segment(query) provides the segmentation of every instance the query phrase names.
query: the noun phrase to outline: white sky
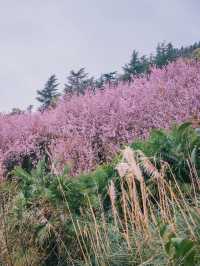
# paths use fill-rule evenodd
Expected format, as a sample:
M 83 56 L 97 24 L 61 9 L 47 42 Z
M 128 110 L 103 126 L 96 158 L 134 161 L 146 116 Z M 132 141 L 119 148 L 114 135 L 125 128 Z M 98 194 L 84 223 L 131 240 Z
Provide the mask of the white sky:
M 0 111 L 7 111 L 14 107 L 26 108 L 30 104 L 35 104 L 36 90 L 41 89 L 51 74 L 55 73 L 62 84 L 71 69 L 76 70 L 83 66 L 92 75 L 98 75 L 102 73 L 116 70 L 120 71 L 122 66 L 129 61 L 133 49 L 139 50 L 140 54 L 153 52 L 158 42 L 163 40 L 170 41 L 176 46 L 188 45 L 200 40 L 200 0 L 194 0 L 72 0 L 0 0 Z

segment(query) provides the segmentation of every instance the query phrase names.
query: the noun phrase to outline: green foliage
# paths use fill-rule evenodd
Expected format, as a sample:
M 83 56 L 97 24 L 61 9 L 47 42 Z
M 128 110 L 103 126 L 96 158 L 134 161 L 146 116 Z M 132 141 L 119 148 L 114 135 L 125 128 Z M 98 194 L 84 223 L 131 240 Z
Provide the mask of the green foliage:
M 35 256 L 35 260 L 30 260 L 33 265 L 72 265 L 76 262 L 77 255 L 75 251 L 80 252 L 78 245 L 76 232 L 73 223 L 73 219 L 76 220 L 81 214 L 81 210 L 87 210 L 91 205 L 95 212 L 98 212 L 100 202 L 98 196 L 101 193 L 103 202 L 108 202 L 107 193 L 107 187 L 110 179 L 114 176 L 115 172 L 112 165 L 104 165 L 98 168 L 93 172 L 79 176 L 73 179 L 68 176 L 65 168 L 63 174 L 56 176 L 48 172 L 44 161 L 40 161 L 35 169 L 33 169 L 30 173 L 19 167 L 12 171 L 12 175 L 16 177 L 10 182 L 6 182 L 0 194 L 4 199 L 12 184 L 15 184 L 16 189 L 9 202 L 9 213 L 6 214 L 6 224 L 9 235 L 9 244 L 13 247 L 10 255 L 17 265 L 26 265 L 26 257 Z M 21 253 L 26 254 L 25 257 L 20 256 Z M 74 260 L 72 253 L 76 254 Z
M 59 95 L 58 90 L 57 92 L 57 88 L 59 84 L 58 82 L 57 84 L 57 79 L 55 74 L 51 76 L 50 77 L 46 83 L 44 89 L 40 90 L 37 90 L 38 97 L 35 98 L 42 104 L 41 109 L 43 110 L 47 108 L 51 105 L 54 104 L 56 99 Z
M 144 141 L 139 141 L 132 144 L 132 148 L 142 150 L 149 158 L 150 156 L 159 168 L 160 162 L 163 161 L 168 163 L 172 171 L 175 175 L 178 180 L 186 181 L 190 181 L 190 163 L 194 164 L 199 174 L 200 166 L 199 162 L 200 150 L 200 138 L 198 134 L 197 130 L 192 128 L 190 123 L 186 123 L 179 126 L 174 126 L 172 130 L 167 132 L 163 130 L 153 130 L 148 140 Z
M 109 86 L 117 80 L 117 72 L 115 71 L 113 72 L 111 72 L 103 74 L 102 77 L 103 83 L 110 85 Z
M 12 108 L 12 110 L 10 114 L 11 115 L 19 115 L 23 113 L 23 111 L 19 108 Z
M 160 68 L 164 67 L 164 66 L 180 57 L 189 58 L 193 58 L 198 59 L 199 57 L 199 52 L 200 42 L 186 47 L 176 48 L 175 49 L 173 45 L 171 42 L 167 43 L 164 41 L 160 43 L 159 42 L 156 48 L 155 55 L 145 56 L 146 55 L 139 56 L 138 52 L 134 50 L 133 52 L 129 63 L 124 65 L 123 68 L 123 73 L 120 78 L 121 79 L 125 81 L 131 81 L 133 77 L 142 74 L 148 74 L 152 65 L 154 65 Z
M 87 206 L 89 198 L 94 207 L 98 199 L 98 193 L 106 197 L 107 193 L 107 186 L 110 179 L 114 177 L 115 171 L 111 165 L 104 165 L 98 168 L 94 172 L 88 173 L 90 174 L 81 175 L 73 179 L 68 177 L 65 172 L 62 175 L 56 176 L 46 172 L 45 161 L 40 161 L 35 169 L 34 169 L 29 173 L 20 167 L 16 167 L 12 174 L 19 178 L 19 184 L 21 192 L 25 197 L 27 201 L 31 200 L 35 200 L 41 198 L 46 199 L 54 205 L 59 205 L 63 200 L 67 200 L 69 206 L 74 212 L 78 212 L 81 207 Z
M 160 227 L 160 234 L 163 240 L 164 244 L 165 251 L 173 265 L 178 265 L 191 266 L 196 265 L 195 261 L 196 259 L 196 255 L 197 245 L 194 240 L 185 239 L 180 237 L 176 237 L 174 233 L 171 231 L 169 226 L 165 224 L 164 225 Z
M 176 50 L 171 43 L 167 43 L 167 44 L 164 42 L 157 44 L 155 59 L 154 57 L 154 63 L 157 67 L 161 67 L 166 65 L 170 62 L 174 61 L 177 57 L 177 52 Z
M 70 95 L 74 94 L 79 95 L 84 94 L 86 89 L 90 87 L 93 87 L 93 82 L 94 84 L 93 78 L 88 78 L 88 73 L 85 72 L 85 68 L 80 68 L 76 73 L 74 70 L 70 71 L 70 75 L 67 78 L 68 83 L 65 84 L 64 93 Z
M 132 194 L 133 190 L 132 176 L 120 178 L 115 169 L 116 165 L 122 159 L 120 154 L 111 163 L 99 166 L 95 171 L 82 174 L 73 178 L 69 176 L 67 168 L 65 168 L 62 174 L 54 175 L 47 167 L 44 160 L 40 161 L 37 166 L 29 172 L 19 167 L 12 171 L 12 180 L 1 183 L 0 190 L 1 207 L 0 212 L 0 255 L 3 265 L 14 265 L 18 266 L 33 265 L 51 266 L 56 265 L 110 265 L 115 266 L 128 265 L 165 265 L 174 266 L 182 265 L 187 266 L 199 265 L 200 236 L 199 193 L 198 187 L 193 191 L 190 183 L 180 185 L 182 192 L 178 194 L 177 186 L 173 191 L 168 192 L 169 186 L 172 191 L 171 181 L 164 189 L 165 181 L 162 185 L 155 183 L 160 190 L 155 201 L 152 200 L 153 194 L 148 182 L 142 193 L 136 185 L 138 205 L 135 209 L 136 203 Z M 172 170 L 182 182 L 189 181 L 188 175 L 190 171 L 187 160 L 199 170 L 199 133 L 191 127 L 189 122 L 179 126 L 175 126 L 171 131 L 155 130 L 147 141 L 138 141 L 131 146 L 135 149 L 140 149 L 160 167 L 162 161 L 168 162 Z M 109 197 L 108 188 L 112 182 L 114 186 L 113 202 Z M 145 216 L 141 197 L 147 198 Z M 139 186 L 138 179 L 135 184 Z M 157 203 L 161 195 L 161 201 Z
M 124 74 L 122 76 L 122 80 L 126 80 L 131 81 L 132 77 L 140 74 L 147 73 L 149 69 L 150 63 L 147 57 L 145 56 L 139 57 L 139 56 L 138 52 L 134 50 L 132 54 L 130 62 L 123 67 Z

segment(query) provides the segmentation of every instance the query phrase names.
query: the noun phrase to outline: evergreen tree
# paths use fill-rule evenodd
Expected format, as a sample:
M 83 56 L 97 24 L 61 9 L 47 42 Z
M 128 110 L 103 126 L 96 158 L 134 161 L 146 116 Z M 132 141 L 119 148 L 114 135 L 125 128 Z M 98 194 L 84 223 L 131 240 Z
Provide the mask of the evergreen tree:
M 84 94 L 85 90 L 88 86 L 88 85 L 92 85 L 91 84 L 92 79 L 87 79 L 88 73 L 85 72 L 85 68 L 80 68 L 76 73 L 74 70 L 70 71 L 70 75 L 67 77 L 68 83 L 65 84 L 64 92 L 67 94 L 74 94 L 74 93 L 78 95 L 83 94 Z
M 121 79 L 131 81 L 132 77 L 143 73 L 147 73 L 149 68 L 149 61 L 147 57 L 146 56 L 142 56 L 140 59 L 138 52 L 134 50 L 132 54 L 130 62 L 123 67 L 123 70 L 124 72 Z
M 173 61 L 177 58 L 178 54 L 176 50 L 173 46 L 172 43 L 168 43 L 162 42 L 163 43 L 158 43 L 156 50 L 156 54 L 154 60 L 154 64 L 158 67 L 162 67 L 168 64 L 168 63 Z
M 156 48 L 156 54 L 154 59 L 154 63 L 157 67 L 161 67 L 167 64 L 166 49 L 166 47 L 165 42 L 161 42 L 163 43 L 158 43 L 157 47 Z
M 102 75 L 103 84 L 104 83 L 109 85 L 110 86 L 113 82 L 113 85 L 117 78 L 117 72 L 115 71 L 107 73 L 106 73 Z
M 186 57 L 191 57 L 193 52 L 194 51 L 199 48 L 200 48 L 200 42 L 197 43 L 196 41 L 194 44 L 186 47 L 182 47 L 179 51 L 178 49 L 179 53 L 179 56 Z
M 143 55 L 144 56 L 140 57 L 140 68 L 139 73 L 140 71 L 139 75 L 140 74 L 144 73 L 145 74 L 149 72 L 149 69 L 151 60 L 150 56 L 149 59 L 147 56 Z
M 94 77 L 90 77 L 90 78 L 83 80 L 83 84 L 84 90 L 86 89 L 94 91 L 95 89 L 95 81 Z
M 172 43 L 168 43 L 166 46 L 166 52 L 167 62 L 171 62 L 173 61 L 177 58 L 177 54 L 176 50 L 173 46 Z
M 104 88 L 104 79 L 102 74 L 99 78 L 94 81 L 94 84 L 95 88 L 102 89 Z
M 163 42 L 157 44 L 155 56 L 151 53 L 149 57 L 143 56 L 139 57 L 139 56 L 138 52 L 134 50 L 132 54 L 130 62 L 123 67 L 123 72 L 124 72 L 119 78 L 119 80 L 126 81 L 131 81 L 132 77 L 136 76 L 140 74 L 149 74 L 150 72 L 150 66 L 155 65 L 160 68 L 175 60 L 180 57 L 187 57 L 189 58 L 194 57 L 194 53 L 193 53 L 196 49 L 200 48 L 200 42 L 197 42 L 192 45 L 184 47 L 183 46 L 179 49 L 174 47 L 171 42 L 167 43 L 164 40 Z
M 11 110 L 10 115 L 18 115 L 24 113 L 24 111 L 19 108 L 12 108 L 12 112 Z
M 45 85 L 44 89 L 40 90 L 37 90 L 38 97 L 35 98 L 43 105 L 41 105 L 41 109 L 43 110 L 49 107 L 55 100 L 59 95 L 57 87 L 58 87 L 59 83 L 57 83 L 57 79 L 55 74 L 53 74 L 48 80 Z

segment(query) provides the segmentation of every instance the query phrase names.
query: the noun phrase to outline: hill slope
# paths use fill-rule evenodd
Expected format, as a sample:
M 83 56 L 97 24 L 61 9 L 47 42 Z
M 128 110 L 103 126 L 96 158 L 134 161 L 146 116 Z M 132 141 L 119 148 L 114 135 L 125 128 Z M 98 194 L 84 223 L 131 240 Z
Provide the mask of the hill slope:
M 21 164 L 26 168 L 30 167 L 29 157 L 33 163 L 45 155 L 50 163 L 59 161 L 59 165 L 53 167 L 58 170 L 65 164 L 70 165 L 72 173 L 75 174 L 81 171 L 86 171 L 93 168 L 98 164 L 108 160 L 117 152 L 121 144 L 132 142 L 134 138 L 146 137 L 152 128 L 168 128 L 174 123 L 179 123 L 199 114 L 200 106 L 200 63 L 192 61 L 180 60 L 170 64 L 166 68 L 160 69 L 153 68 L 149 77 L 141 77 L 137 78 L 131 83 L 120 84 L 116 87 L 111 87 L 93 94 L 88 92 L 83 96 L 62 99 L 56 108 L 42 113 L 25 114 L 9 116 L 10 115 L 1 115 L 0 120 L 0 146 L 1 176 L 11 169 L 17 164 Z

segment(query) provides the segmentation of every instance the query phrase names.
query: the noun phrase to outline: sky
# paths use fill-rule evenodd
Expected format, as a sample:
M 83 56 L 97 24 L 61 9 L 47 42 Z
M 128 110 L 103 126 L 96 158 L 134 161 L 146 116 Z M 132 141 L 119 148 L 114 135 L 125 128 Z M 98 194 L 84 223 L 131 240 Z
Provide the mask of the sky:
M 121 71 L 122 66 L 129 61 L 134 48 L 142 54 L 149 54 L 154 51 L 157 43 L 164 40 L 172 42 L 174 46 L 189 45 L 200 40 L 200 18 L 199 14 L 200 6 L 200 0 L 17 0 L 0 0 L 0 112 L 7 112 L 14 107 L 24 109 L 31 104 L 37 105 L 36 98 L 36 91 L 42 89 L 49 76 L 55 73 L 61 84 L 59 88 L 61 92 L 66 78 L 71 69 L 77 70 L 84 66 L 87 72 L 97 77 L 102 73 L 114 71 Z

